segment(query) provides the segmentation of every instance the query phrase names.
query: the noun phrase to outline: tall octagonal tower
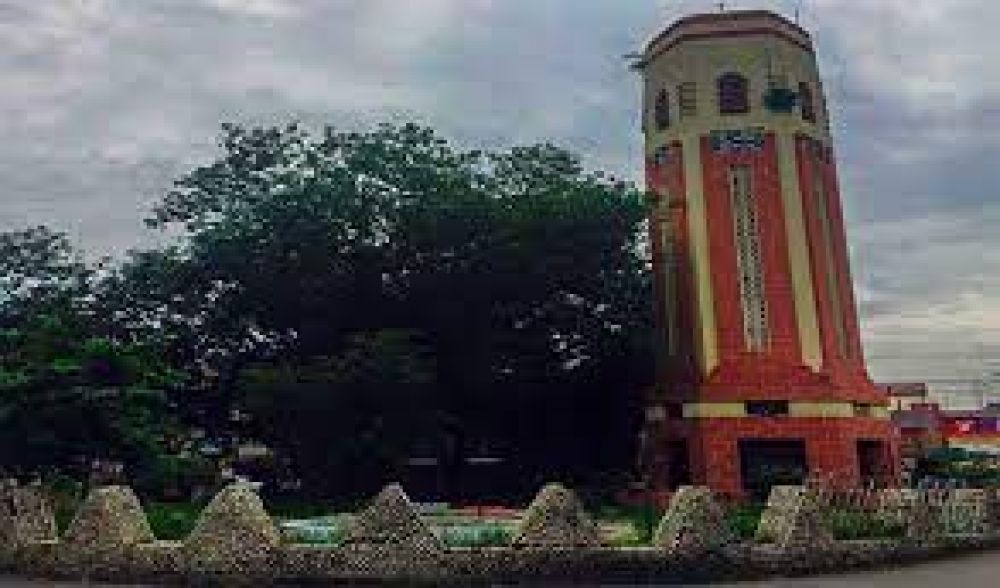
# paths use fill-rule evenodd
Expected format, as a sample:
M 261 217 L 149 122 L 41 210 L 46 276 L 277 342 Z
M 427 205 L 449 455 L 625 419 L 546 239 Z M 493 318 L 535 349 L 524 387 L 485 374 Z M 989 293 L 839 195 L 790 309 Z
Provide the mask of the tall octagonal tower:
M 679 20 L 651 41 L 637 64 L 644 81 L 643 123 L 648 189 L 656 196 L 650 226 L 655 271 L 659 342 L 658 388 L 647 414 L 648 463 L 659 487 L 696 482 L 733 495 L 764 492 L 771 484 L 800 482 L 807 476 L 821 476 L 836 486 L 851 487 L 870 481 L 892 482 L 898 477 L 897 444 L 888 416 L 887 399 L 868 378 L 861 347 L 828 113 L 811 37 L 804 29 L 778 15 L 763 11 L 737 11 L 692 16 Z

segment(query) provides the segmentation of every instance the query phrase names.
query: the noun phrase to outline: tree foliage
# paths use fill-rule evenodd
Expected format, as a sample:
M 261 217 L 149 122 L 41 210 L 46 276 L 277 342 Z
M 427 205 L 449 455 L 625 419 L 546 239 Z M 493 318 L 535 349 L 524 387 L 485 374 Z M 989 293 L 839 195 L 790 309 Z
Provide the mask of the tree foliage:
M 36 470 L 44 468 L 77 468 L 96 457 L 115 458 L 133 463 L 146 462 L 159 456 L 169 417 L 165 412 L 165 393 L 184 380 L 182 373 L 161 359 L 151 345 L 119 341 L 105 335 L 104 320 L 96 314 L 95 271 L 84 264 L 62 235 L 45 228 L 0 234 L 0 247 L 6 295 L 0 307 L 0 465 L 18 470 Z
M 576 476 L 629 467 L 637 425 L 638 392 L 650 379 L 650 280 L 639 237 L 645 213 L 643 195 L 629 184 L 585 170 L 577 156 L 548 144 L 493 152 L 458 149 L 425 127 L 385 125 L 368 132 L 341 132 L 328 128 L 317 136 L 297 127 L 247 128 L 227 124 L 220 139 L 221 157 L 184 175 L 152 211 L 150 227 L 180 227 L 185 236 L 174 247 L 133 253 L 121 266 L 89 278 L 89 307 L 102 318 L 90 326 L 124 358 L 135 345 L 156 349 L 160 359 L 201 382 L 211 373 L 212 403 L 222 411 L 236 404 L 254 413 L 256 433 L 289 452 L 300 469 L 318 481 L 347 470 L 362 489 L 401 472 L 406 456 L 428 450 L 458 472 L 463 454 L 497 447 L 516 461 L 528 486 L 538 475 Z M 36 252 L 23 258 L 22 266 L 34 268 L 55 282 L 78 273 L 57 236 L 43 232 L 10 237 L 30 240 Z

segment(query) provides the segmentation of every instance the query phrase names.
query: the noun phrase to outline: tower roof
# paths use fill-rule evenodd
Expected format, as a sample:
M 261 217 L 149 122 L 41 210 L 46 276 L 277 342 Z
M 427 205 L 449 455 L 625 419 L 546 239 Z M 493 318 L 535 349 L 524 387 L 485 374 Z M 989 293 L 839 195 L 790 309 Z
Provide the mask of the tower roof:
M 661 53 L 668 50 L 683 41 L 701 39 L 761 35 L 769 35 L 782 38 L 809 52 L 813 52 L 811 36 L 808 31 L 790 20 L 776 13 L 765 10 L 735 10 L 722 12 L 696 14 L 680 18 L 651 40 L 647 45 L 637 66 L 641 67 Z

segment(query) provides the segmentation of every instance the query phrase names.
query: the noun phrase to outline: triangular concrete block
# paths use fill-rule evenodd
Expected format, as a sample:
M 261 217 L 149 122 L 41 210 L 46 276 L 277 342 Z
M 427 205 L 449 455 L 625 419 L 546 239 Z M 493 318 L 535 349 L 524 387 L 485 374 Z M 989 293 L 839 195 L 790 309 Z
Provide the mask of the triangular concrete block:
M 919 542 L 933 542 L 939 539 L 943 531 L 940 517 L 931 503 L 927 492 L 913 489 L 887 489 L 880 492 L 878 508 L 878 514 L 880 519 L 888 524 L 899 525 L 905 529 L 905 535 L 908 540 Z
M 719 551 L 735 540 L 734 534 L 727 521 L 724 512 L 709 488 L 686 486 L 678 489 L 672 497 L 667 511 L 661 520 L 653 536 L 653 546 L 672 552 L 693 555 Z
M 949 492 L 948 496 L 941 509 L 941 523 L 947 533 L 961 534 L 984 535 L 992 533 L 995 529 L 995 503 L 987 490 L 977 489 L 957 489 Z
M 92 549 L 123 549 L 139 543 L 147 543 L 156 540 L 138 498 L 130 488 L 123 486 L 109 486 L 92 491 L 80 507 L 63 537 L 65 543 L 75 546 L 82 546 Z
M 280 542 L 279 531 L 255 492 L 245 484 L 232 484 L 219 492 L 205 508 L 192 531 L 182 545 L 187 563 L 196 571 L 218 572 L 238 572 L 259 570 L 266 566 Z
M 910 503 L 916 501 L 916 496 L 918 491 L 910 489 L 902 489 L 891 488 L 880 490 L 877 497 L 877 516 L 883 523 L 891 525 L 905 525 L 906 519 L 906 512 Z
M 0 553 L 10 553 L 25 545 L 55 540 L 58 535 L 53 511 L 48 499 L 40 488 L 19 486 L 15 480 L 6 480 L 0 487 Z
M 788 551 L 809 551 L 816 548 L 830 547 L 833 543 L 834 539 L 830 531 L 826 528 L 822 509 L 819 502 L 810 497 L 800 502 L 790 515 L 789 521 L 782 534 L 778 536 L 776 543 L 781 550 Z
M 516 547 L 539 547 L 568 548 L 599 547 L 602 543 L 596 524 L 592 521 L 575 493 L 559 484 L 552 483 L 545 486 L 538 494 L 524 514 L 512 543 Z
M 770 490 L 766 507 L 762 514 L 755 532 L 755 540 L 759 542 L 768 543 L 774 542 L 780 534 L 786 512 L 790 503 L 799 499 L 799 495 L 806 489 L 798 486 L 774 486 Z
M 774 543 L 781 551 L 802 551 L 831 546 L 834 538 L 825 527 L 821 498 L 814 492 L 804 487 L 792 486 L 777 486 L 771 489 L 766 510 L 762 516 L 756 535 L 758 541 Z
M 441 541 L 420 516 L 413 504 L 403 490 L 398 484 L 392 484 L 382 489 L 365 509 L 354 517 L 346 530 L 342 545 L 346 547 L 357 546 L 391 546 L 415 553 L 433 553 L 442 551 L 444 547 Z

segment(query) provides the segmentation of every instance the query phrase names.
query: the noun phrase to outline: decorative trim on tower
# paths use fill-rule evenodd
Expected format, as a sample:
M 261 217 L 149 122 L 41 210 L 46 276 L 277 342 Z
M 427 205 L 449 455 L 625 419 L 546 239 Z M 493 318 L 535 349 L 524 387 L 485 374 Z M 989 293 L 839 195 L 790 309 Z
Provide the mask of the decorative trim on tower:
M 687 419 L 726 418 L 770 418 L 774 419 L 831 418 L 845 419 L 866 418 L 881 420 L 889 420 L 890 414 L 886 407 L 875 406 L 839 401 L 792 401 L 787 403 L 787 413 L 780 415 L 754 415 L 747 408 L 753 401 L 745 402 L 685 402 L 682 407 L 682 417 Z
M 744 339 L 747 351 L 758 352 L 766 351 L 770 345 L 770 333 L 764 280 L 757 208 L 752 179 L 753 167 L 746 165 L 739 165 L 729 168 L 729 183 L 734 225 L 738 276 L 743 318 Z
M 765 131 L 761 128 L 751 128 L 749 129 L 723 130 L 713 130 L 710 135 L 710 140 L 713 152 L 718 153 L 747 152 L 759 152 L 763 150 L 765 142 Z

